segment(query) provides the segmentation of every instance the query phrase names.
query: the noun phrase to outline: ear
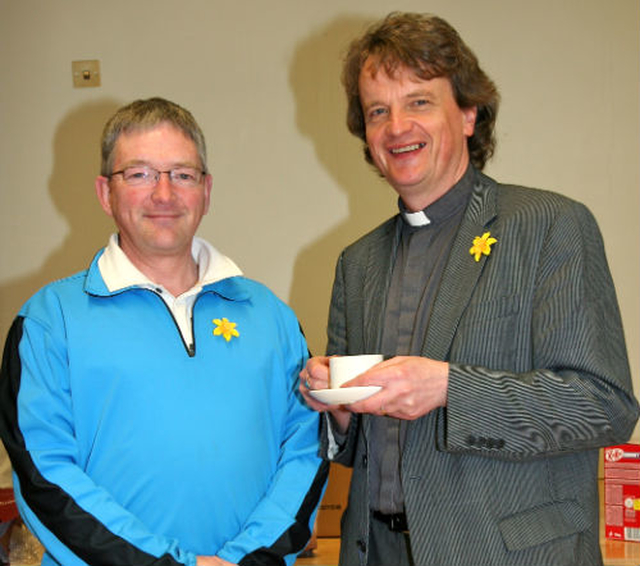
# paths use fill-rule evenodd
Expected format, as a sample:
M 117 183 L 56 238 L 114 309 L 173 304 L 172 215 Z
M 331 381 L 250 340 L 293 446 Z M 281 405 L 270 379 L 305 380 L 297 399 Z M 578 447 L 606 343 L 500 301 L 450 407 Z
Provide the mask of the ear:
M 462 109 L 463 119 L 463 133 L 466 137 L 470 137 L 474 134 L 475 124 L 477 117 L 477 106 L 473 106 L 473 107 Z
M 204 182 L 204 200 L 205 198 L 204 215 L 208 212 L 210 205 L 211 194 L 212 188 L 212 178 L 211 174 L 206 174 Z
M 113 216 L 110 200 L 111 188 L 109 185 L 109 178 L 102 176 L 98 176 L 95 181 L 95 188 L 98 199 L 102 208 L 107 215 Z

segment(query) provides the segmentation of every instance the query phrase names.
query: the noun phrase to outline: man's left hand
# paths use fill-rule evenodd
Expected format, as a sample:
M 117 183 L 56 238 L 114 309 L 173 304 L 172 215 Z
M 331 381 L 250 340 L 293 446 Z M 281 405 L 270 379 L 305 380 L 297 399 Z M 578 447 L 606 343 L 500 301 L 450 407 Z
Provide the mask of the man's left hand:
M 365 413 L 393 417 L 406 420 L 414 420 L 439 407 L 446 406 L 449 370 L 449 363 L 416 356 L 398 356 L 382 362 L 349 382 L 344 386 L 381 386 L 382 390 L 367 399 L 351 404 L 347 408 L 355 413 Z
M 197 559 L 196 566 L 237 566 L 232 563 L 222 559 L 216 556 L 198 556 Z

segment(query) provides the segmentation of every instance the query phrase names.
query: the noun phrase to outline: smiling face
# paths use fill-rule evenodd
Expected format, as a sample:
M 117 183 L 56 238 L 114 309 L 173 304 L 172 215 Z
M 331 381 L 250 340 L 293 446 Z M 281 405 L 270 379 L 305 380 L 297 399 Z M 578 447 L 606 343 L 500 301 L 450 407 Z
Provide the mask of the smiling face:
M 399 66 L 391 76 L 375 60 L 369 59 L 364 63 L 359 81 L 359 92 L 365 120 L 366 140 L 374 163 L 380 172 L 398 193 L 409 210 L 416 211 L 424 208 L 442 196 L 462 177 L 469 163 L 467 140 L 473 133 L 477 108 L 461 109 L 456 103 L 450 82 L 447 78 L 438 77 L 428 80 L 421 79 L 406 67 Z
M 101 176 L 96 179 L 96 190 L 101 204 L 106 213 L 113 217 L 119 231 L 119 245 L 135 265 L 154 263 L 154 259 L 165 257 L 183 258 L 190 256 L 192 239 L 203 216 L 208 210 L 210 199 L 211 175 L 204 176 L 200 186 L 193 188 L 174 187 L 167 174 L 162 174 L 154 187 L 131 187 L 124 182 L 121 175 L 115 175 L 111 179 Z M 136 131 L 120 134 L 114 149 L 113 171 L 119 171 L 131 165 L 146 165 L 165 172 L 179 166 L 202 168 L 195 143 L 170 123 L 163 123 L 149 130 Z

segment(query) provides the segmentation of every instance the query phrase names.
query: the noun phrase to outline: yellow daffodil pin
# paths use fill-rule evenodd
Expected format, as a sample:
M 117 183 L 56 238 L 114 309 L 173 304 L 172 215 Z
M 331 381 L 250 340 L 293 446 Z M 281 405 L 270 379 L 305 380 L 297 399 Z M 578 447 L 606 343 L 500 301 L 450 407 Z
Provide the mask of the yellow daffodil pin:
M 226 318 L 220 319 L 213 319 L 213 323 L 217 326 L 213 331 L 214 336 L 223 336 L 228 343 L 232 337 L 239 337 L 239 333 L 236 329 L 237 323 L 231 322 Z
M 473 245 L 469 251 L 471 255 L 473 255 L 476 262 L 480 262 L 481 255 L 490 255 L 491 251 L 491 246 L 497 242 L 497 239 L 491 236 L 490 232 L 485 232 L 482 236 L 478 236 L 474 238 Z

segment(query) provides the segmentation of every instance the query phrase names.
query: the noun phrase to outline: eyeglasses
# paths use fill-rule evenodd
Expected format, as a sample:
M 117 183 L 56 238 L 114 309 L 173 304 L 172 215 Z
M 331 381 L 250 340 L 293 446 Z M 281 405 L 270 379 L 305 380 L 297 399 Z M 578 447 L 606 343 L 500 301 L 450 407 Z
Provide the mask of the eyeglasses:
M 124 183 L 131 187 L 148 188 L 155 187 L 159 181 L 161 174 L 165 173 L 169 176 L 169 180 L 174 186 L 182 188 L 195 188 L 199 186 L 206 171 L 190 167 L 177 167 L 171 170 L 161 171 L 148 166 L 131 166 L 119 171 L 115 171 L 108 176 L 109 179 L 116 175 L 122 175 Z

